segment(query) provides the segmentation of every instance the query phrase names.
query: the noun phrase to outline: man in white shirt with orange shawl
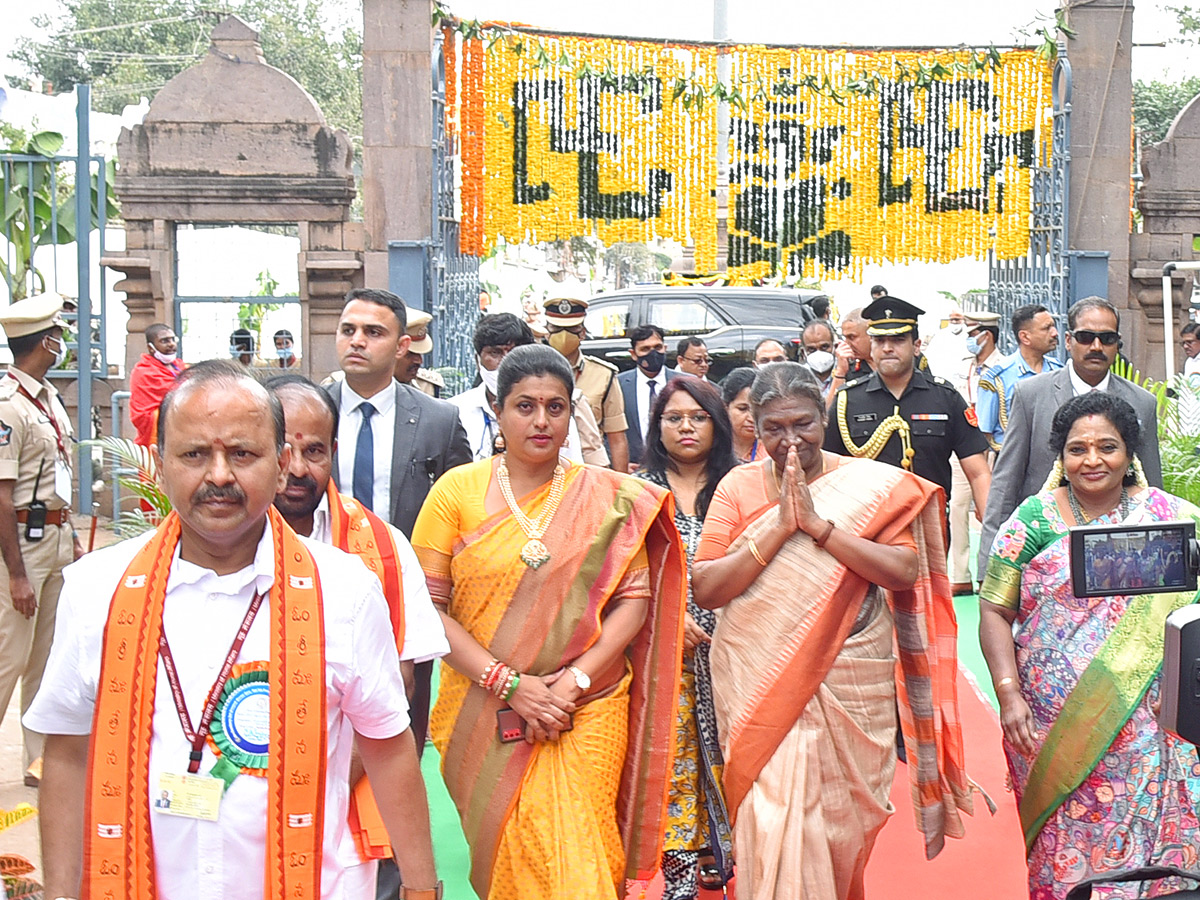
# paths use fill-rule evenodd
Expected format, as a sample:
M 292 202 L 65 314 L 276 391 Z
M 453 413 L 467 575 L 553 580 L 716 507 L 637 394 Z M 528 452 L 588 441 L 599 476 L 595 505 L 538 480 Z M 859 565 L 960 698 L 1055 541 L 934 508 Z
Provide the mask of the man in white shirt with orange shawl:
M 356 746 L 380 799 L 380 810 L 410 886 L 407 900 L 432 900 L 437 894 L 426 798 L 411 735 L 399 663 L 380 583 L 358 559 L 296 535 L 271 504 L 285 482 L 289 459 L 281 406 L 246 372 L 228 361 L 210 361 L 190 368 L 162 404 L 156 460 L 161 483 L 175 510 L 154 533 L 90 554 L 68 570 L 50 663 L 26 722 L 48 735 L 41 795 L 42 843 L 47 896 L 128 899 L 218 896 L 228 900 L 347 898 L 339 848 L 346 826 L 351 751 Z

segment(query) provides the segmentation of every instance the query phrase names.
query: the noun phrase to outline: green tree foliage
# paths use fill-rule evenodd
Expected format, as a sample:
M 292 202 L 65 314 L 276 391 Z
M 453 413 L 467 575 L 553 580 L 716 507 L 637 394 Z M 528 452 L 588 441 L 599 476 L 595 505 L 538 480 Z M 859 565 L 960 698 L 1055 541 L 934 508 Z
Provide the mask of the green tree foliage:
M 1156 81 L 1146 82 L 1138 81 L 1133 84 L 1134 115 L 1135 125 L 1143 144 L 1159 142 L 1164 139 L 1171 124 L 1180 111 L 1195 97 L 1200 93 L 1200 77 L 1191 77 L 1181 82 L 1171 83 Z
M 217 6 L 196 0 L 64 0 L 62 15 L 35 15 L 32 21 L 51 35 L 45 41 L 23 40 L 11 56 L 36 78 L 52 83 L 55 93 L 70 90 L 76 82 L 92 84 L 94 108 L 118 114 L 126 104 L 136 104 L 142 96 L 150 98 L 170 79 L 202 58 L 208 50 L 210 32 L 225 14 L 234 13 L 259 31 L 265 60 L 293 77 L 316 99 L 331 126 L 345 128 L 358 144 L 362 133 L 361 98 L 362 43 L 360 30 L 348 26 L 337 33 L 327 33 L 328 22 L 322 16 L 322 4 L 313 0 L 233 0 Z
M 56 132 L 39 132 L 27 138 L 16 129 L 8 129 L 0 140 L 0 151 L 29 157 L 25 160 L 5 160 L 0 166 L 0 232 L 8 241 L 8 253 L 0 259 L 0 284 L 11 285 L 11 301 L 19 300 L 47 288 L 44 276 L 33 263 L 38 249 L 58 244 L 74 243 L 80 231 L 76 219 L 75 181 L 68 168 L 54 160 L 63 144 L 63 136 Z M 91 201 L 91 220 L 82 231 L 88 233 L 99 226 L 99 175 L 93 174 L 90 179 Z M 110 194 L 105 194 L 105 214 L 107 218 L 119 217 L 119 210 Z M 106 180 L 110 186 L 115 175 L 115 165 L 111 160 L 106 163 Z

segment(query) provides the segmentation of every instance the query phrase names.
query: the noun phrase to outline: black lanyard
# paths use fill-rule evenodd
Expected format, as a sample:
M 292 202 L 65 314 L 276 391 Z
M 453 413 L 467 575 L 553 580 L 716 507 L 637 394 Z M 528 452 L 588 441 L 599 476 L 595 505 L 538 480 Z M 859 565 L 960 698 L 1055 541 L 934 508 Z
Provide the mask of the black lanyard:
M 192 747 L 189 757 L 188 772 L 194 774 L 198 771 L 203 749 L 220 696 L 230 676 L 233 666 L 262 602 L 263 594 L 259 592 L 254 595 L 217 678 L 208 695 L 198 727 L 193 729 L 176 669 L 164 628 L 159 639 L 159 655 L 162 659 L 184 735 Z

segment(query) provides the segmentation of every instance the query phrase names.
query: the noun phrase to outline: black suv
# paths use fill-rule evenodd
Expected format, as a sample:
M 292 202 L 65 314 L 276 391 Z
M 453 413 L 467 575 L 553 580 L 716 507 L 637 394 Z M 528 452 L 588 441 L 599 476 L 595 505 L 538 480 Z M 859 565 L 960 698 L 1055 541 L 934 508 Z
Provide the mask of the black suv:
M 627 332 L 642 324 L 650 322 L 663 330 L 670 365 L 675 366 L 675 352 L 680 338 L 694 335 L 704 340 L 713 361 L 707 377 L 716 382 L 734 368 L 752 364 L 754 347 L 767 337 L 782 342 L 790 358 L 796 359 L 801 328 L 815 317 L 810 304 L 824 294 L 812 290 L 757 287 L 676 287 L 645 285 L 598 295 L 590 300 L 585 322 L 589 338 L 582 343 L 583 352 L 615 364 L 621 369 L 633 368 Z

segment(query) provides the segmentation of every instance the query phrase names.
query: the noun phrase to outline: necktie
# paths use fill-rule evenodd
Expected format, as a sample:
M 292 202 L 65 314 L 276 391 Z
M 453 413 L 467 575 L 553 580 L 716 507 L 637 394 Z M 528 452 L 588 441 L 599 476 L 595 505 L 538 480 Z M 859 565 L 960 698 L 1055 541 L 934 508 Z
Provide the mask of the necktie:
M 650 418 L 654 413 L 654 398 L 659 395 L 659 382 L 650 382 L 650 401 L 646 410 L 646 428 L 650 428 Z M 647 437 L 644 428 L 643 428 L 642 438 Z
M 362 419 L 356 443 L 352 481 L 353 497 L 369 509 L 373 511 L 374 465 L 373 431 L 370 420 L 376 409 L 368 402 L 363 402 L 358 408 L 362 416 Z

